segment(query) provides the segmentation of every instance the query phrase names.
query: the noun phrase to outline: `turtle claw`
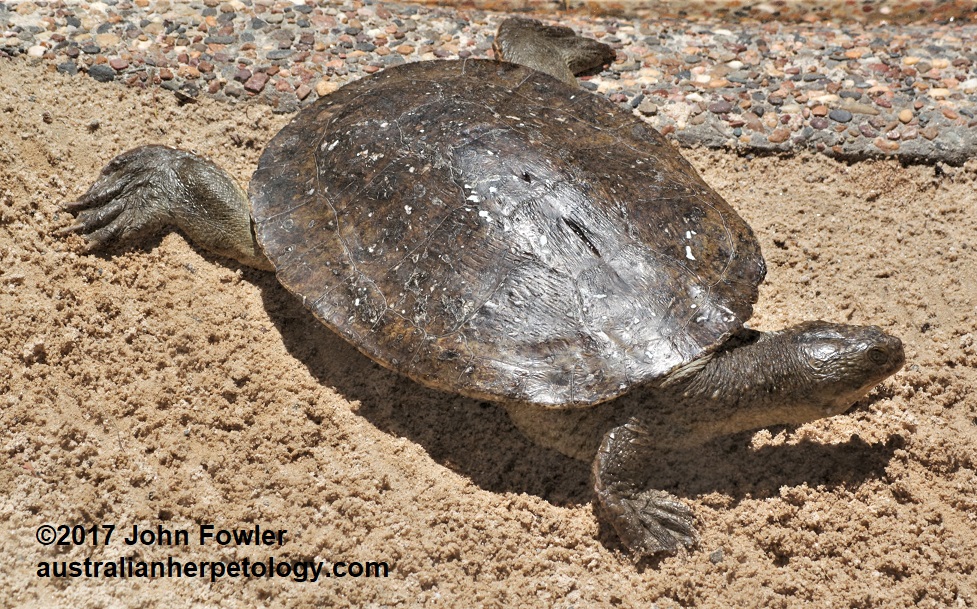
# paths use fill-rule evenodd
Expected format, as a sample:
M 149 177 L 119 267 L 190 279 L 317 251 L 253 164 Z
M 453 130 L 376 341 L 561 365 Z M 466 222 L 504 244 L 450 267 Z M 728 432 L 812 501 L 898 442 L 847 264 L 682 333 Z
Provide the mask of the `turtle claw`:
M 665 492 L 653 489 L 649 489 L 630 498 L 621 499 L 629 508 L 620 518 L 634 519 L 624 527 L 618 526 L 618 530 L 625 530 L 630 534 L 626 539 L 622 534 L 622 540 L 638 557 L 649 556 L 662 552 L 673 554 L 681 547 L 691 547 L 698 543 L 698 535 L 693 525 L 694 515 L 688 507 L 673 496 Z
M 599 492 L 598 497 L 605 513 L 622 541 L 637 559 L 654 556 L 661 553 L 674 554 L 682 547 L 692 547 L 698 543 L 698 535 L 694 526 L 694 515 L 686 505 L 670 494 L 655 488 L 632 494 L 626 493 Z
M 98 179 L 85 194 L 75 201 L 66 203 L 65 207 L 68 211 L 75 212 L 86 210 L 112 200 L 124 191 L 131 180 L 118 179 L 120 177 L 112 174 L 117 167 L 113 162 L 104 168 Z
M 613 429 L 606 434 L 597 455 L 593 469 L 596 495 L 603 514 L 613 526 L 622 541 L 637 559 L 664 553 L 673 554 L 683 547 L 690 547 L 698 544 L 698 535 L 694 526 L 695 518 L 689 507 L 673 495 L 661 490 L 640 488 L 638 483 L 642 478 L 642 470 L 647 467 L 651 449 L 646 429 L 638 422 L 632 421 L 627 424 Z
M 86 249 L 90 250 L 103 247 L 113 242 L 130 241 L 137 236 L 151 232 L 164 224 L 161 214 L 146 213 L 146 208 L 138 203 L 138 198 L 124 195 L 114 199 L 109 199 L 101 204 L 93 204 L 87 201 L 80 201 L 64 205 L 68 212 L 76 215 L 77 221 L 73 224 L 58 231 L 59 235 L 79 234 L 87 241 Z
M 118 199 L 112 199 L 98 207 L 94 207 L 81 201 L 66 205 L 66 210 L 76 215 L 78 221 L 73 225 L 62 230 L 63 233 L 76 233 L 81 235 L 91 242 L 102 243 L 115 236 L 120 232 L 112 225 L 125 213 L 128 202 L 126 198 Z
M 79 234 L 87 241 L 87 250 L 97 249 L 113 242 L 135 240 L 160 228 L 168 223 L 170 214 L 167 192 L 175 191 L 168 168 L 168 162 L 186 153 L 160 146 L 145 146 L 120 154 L 107 164 L 95 182 L 78 200 L 64 204 L 64 209 L 78 218 L 75 223 L 58 231 L 59 235 Z
M 233 258 L 246 265 L 265 270 L 274 270 L 253 237 L 248 198 L 233 178 L 210 161 L 190 152 L 164 146 L 148 145 L 130 150 L 112 159 L 86 193 L 76 200 L 65 204 L 64 209 L 76 217 L 75 223 L 58 231 L 59 235 L 78 234 L 86 240 L 86 252 L 114 243 L 136 244 L 168 226 L 179 229 L 196 244 L 214 253 Z

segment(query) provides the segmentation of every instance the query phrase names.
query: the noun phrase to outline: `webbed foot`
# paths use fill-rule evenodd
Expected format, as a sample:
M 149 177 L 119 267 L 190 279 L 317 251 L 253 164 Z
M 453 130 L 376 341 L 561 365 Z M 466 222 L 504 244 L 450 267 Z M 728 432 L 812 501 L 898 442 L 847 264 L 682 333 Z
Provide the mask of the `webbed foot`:
M 648 557 L 661 553 L 675 554 L 680 547 L 690 547 L 698 543 L 698 536 L 694 526 L 695 517 L 690 509 L 677 498 L 665 491 L 639 488 L 641 467 L 647 467 L 648 446 L 646 430 L 633 421 L 607 432 L 594 462 L 594 475 L 597 498 L 604 515 L 612 524 L 622 541 L 637 558 Z
M 181 151 L 155 146 L 147 146 L 134 149 L 115 157 L 102 171 L 98 179 L 77 201 L 65 204 L 65 209 L 77 217 L 77 223 L 58 231 L 59 236 L 75 233 L 85 238 L 89 249 L 97 249 L 115 241 L 136 241 L 156 231 L 170 223 L 166 192 L 173 190 L 168 174 L 168 163 L 163 162 L 180 156 Z
M 102 171 L 98 179 L 77 201 L 66 204 L 65 209 L 77 217 L 76 223 L 58 231 L 59 235 L 78 234 L 85 238 L 89 250 L 97 249 L 114 242 L 135 243 L 168 226 L 179 228 L 197 244 L 215 253 L 233 258 L 247 265 L 265 269 L 272 268 L 256 243 L 253 236 L 247 198 L 244 192 L 229 175 L 210 161 L 186 151 L 162 146 L 143 146 L 126 152 L 113 159 Z

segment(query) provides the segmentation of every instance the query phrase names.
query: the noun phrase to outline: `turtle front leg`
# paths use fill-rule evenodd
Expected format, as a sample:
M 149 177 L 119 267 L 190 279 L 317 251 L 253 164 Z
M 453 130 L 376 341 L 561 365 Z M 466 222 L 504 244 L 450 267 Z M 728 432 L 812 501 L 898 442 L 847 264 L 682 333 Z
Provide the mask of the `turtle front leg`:
M 189 152 L 163 146 L 143 146 L 118 155 L 103 169 L 98 179 L 78 201 L 66 205 L 67 210 L 77 216 L 77 223 L 62 230 L 58 234 L 80 233 L 88 242 L 90 250 L 115 242 L 136 242 L 167 226 L 176 226 L 198 245 L 214 253 L 235 259 L 246 265 L 265 270 L 274 270 L 257 243 L 253 233 L 247 195 L 233 178 L 212 162 Z
M 690 509 L 676 497 L 662 490 L 642 488 L 643 472 L 652 456 L 651 439 L 646 428 L 633 418 L 627 423 L 612 429 L 605 435 L 594 461 L 593 472 L 597 499 L 604 516 L 612 524 L 622 541 L 637 559 L 663 553 L 673 554 L 682 546 L 693 546 L 699 541 L 694 525 L 694 516 Z

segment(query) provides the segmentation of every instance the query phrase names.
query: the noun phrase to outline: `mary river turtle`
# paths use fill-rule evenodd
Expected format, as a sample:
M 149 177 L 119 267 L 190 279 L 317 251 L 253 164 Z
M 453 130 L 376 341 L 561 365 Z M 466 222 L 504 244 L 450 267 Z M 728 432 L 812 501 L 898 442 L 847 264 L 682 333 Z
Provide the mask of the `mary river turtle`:
M 526 435 L 572 456 L 593 460 L 596 496 L 601 510 L 636 557 L 671 551 L 696 541 L 692 512 L 676 497 L 642 484 L 659 451 L 694 447 L 720 435 L 778 424 L 795 424 L 840 413 L 904 364 L 902 342 L 876 328 L 810 321 L 776 333 L 746 329 L 766 267 L 752 230 L 657 131 L 617 106 L 576 86 L 573 74 L 613 60 L 610 48 L 561 28 L 521 19 L 504 21 L 496 38 L 497 56 L 513 61 L 465 60 L 410 63 L 359 79 L 304 109 L 267 145 L 247 194 L 220 167 L 192 153 L 160 146 L 138 147 L 112 160 L 86 194 L 70 206 L 79 221 L 65 231 L 83 234 L 93 246 L 120 239 L 134 241 L 164 225 L 175 225 L 204 248 L 271 271 L 318 319 L 377 362 L 428 386 L 501 403 Z M 643 386 L 649 398 L 626 408 L 611 399 Z

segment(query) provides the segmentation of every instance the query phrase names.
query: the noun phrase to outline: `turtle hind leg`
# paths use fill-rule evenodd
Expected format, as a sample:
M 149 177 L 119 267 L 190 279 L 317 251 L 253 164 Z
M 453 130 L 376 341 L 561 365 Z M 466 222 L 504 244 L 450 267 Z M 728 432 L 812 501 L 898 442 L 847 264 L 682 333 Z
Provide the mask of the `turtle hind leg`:
M 579 36 L 569 27 L 545 25 L 538 21 L 524 18 L 509 18 L 500 24 L 493 47 L 497 58 L 526 66 L 551 75 L 570 84 L 577 85 L 575 75 L 590 71 L 612 62 L 615 57 L 614 49 L 593 39 Z
M 634 419 L 626 424 L 610 430 L 605 436 L 594 462 L 593 474 L 599 511 L 612 525 L 623 542 L 637 559 L 654 556 L 662 553 L 673 554 L 683 547 L 690 547 L 698 544 L 698 536 L 694 526 L 695 517 L 687 505 L 665 491 L 641 488 L 642 469 L 647 467 L 651 453 L 647 431 Z
M 198 245 L 217 254 L 233 258 L 246 265 L 266 270 L 274 269 L 256 243 L 252 229 L 247 195 L 228 174 L 210 161 L 186 151 L 162 146 L 143 146 L 118 155 L 103 169 L 98 179 L 80 199 L 66 205 L 66 209 L 78 218 L 75 224 L 59 231 L 60 235 L 74 233 L 84 236 L 90 249 L 96 249 L 113 242 L 135 243 L 166 226 L 174 226 L 182 231 Z

